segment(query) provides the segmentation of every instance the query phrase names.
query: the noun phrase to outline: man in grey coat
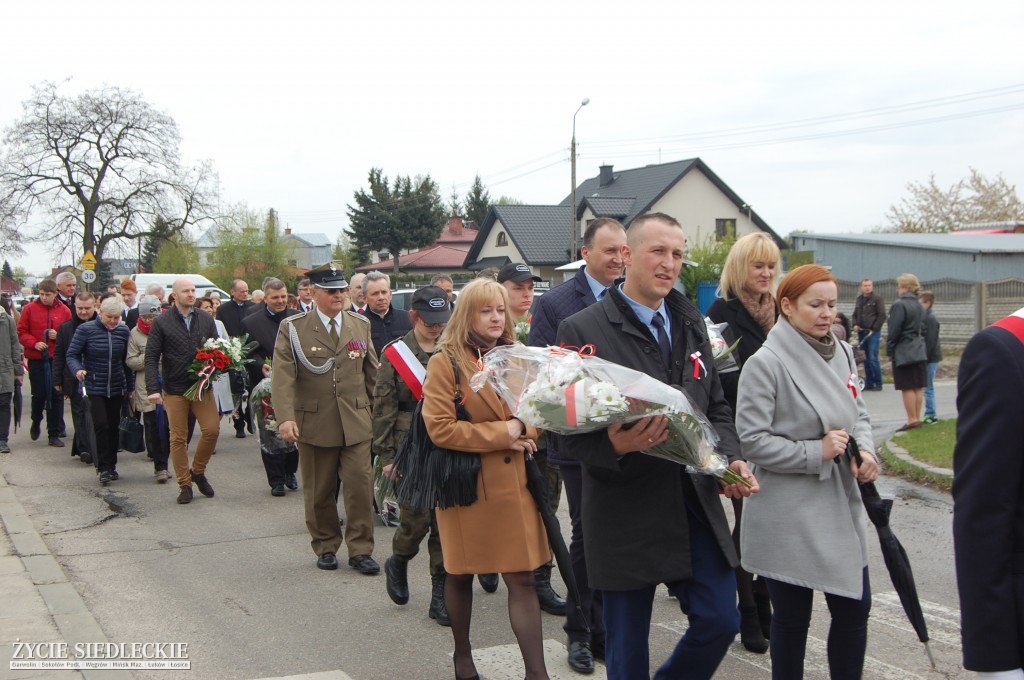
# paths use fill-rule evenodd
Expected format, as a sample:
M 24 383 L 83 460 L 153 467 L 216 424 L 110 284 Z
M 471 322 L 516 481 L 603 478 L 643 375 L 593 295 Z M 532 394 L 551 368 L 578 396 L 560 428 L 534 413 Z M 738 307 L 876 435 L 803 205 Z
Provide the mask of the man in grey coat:
M 582 462 L 582 510 L 585 551 L 590 585 L 603 592 L 608 678 L 649 677 L 648 639 L 653 596 L 658 583 L 666 584 L 691 622 L 671 657 L 657 671 L 654 678 L 712 678 L 739 628 L 734 569 L 738 561 L 714 477 L 687 473 L 683 466 L 640 452 L 667 439 L 665 417 L 644 418 L 627 428 L 617 424 L 606 430 L 562 438 L 564 451 Z M 680 224 L 666 214 L 643 215 L 631 224 L 622 256 L 627 268 L 625 283 L 611 288 L 601 301 L 564 320 L 559 327 L 557 342 L 575 346 L 594 345 L 597 356 L 646 373 L 683 390 L 713 425 L 720 439 L 718 450 L 729 458 L 731 468 L 751 482 L 724 487 L 727 497 L 748 496 L 759 488 L 739 454 L 739 442 L 716 369 L 710 359 L 711 349 L 703 319 L 691 302 L 673 288 L 682 266 L 686 240 Z M 665 520 L 653 524 L 651 516 Z

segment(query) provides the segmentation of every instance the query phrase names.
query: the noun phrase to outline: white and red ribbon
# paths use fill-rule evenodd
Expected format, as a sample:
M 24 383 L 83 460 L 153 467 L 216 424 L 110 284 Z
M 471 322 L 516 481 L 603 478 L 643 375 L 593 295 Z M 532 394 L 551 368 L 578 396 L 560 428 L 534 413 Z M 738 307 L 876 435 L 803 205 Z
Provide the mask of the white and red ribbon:
M 386 346 L 383 352 L 395 368 L 399 375 L 410 389 L 417 400 L 422 399 L 423 382 L 425 378 L 426 370 L 417 358 L 409 346 L 400 340 Z
M 702 368 L 705 377 L 707 374 L 707 370 L 701 358 L 702 354 L 699 350 L 690 355 L 690 359 L 694 365 L 693 378 L 699 380 L 701 377 L 701 370 Z
M 852 373 L 848 381 L 847 386 L 851 391 L 855 400 L 859 395 L 859 389 L 858 385 L 859 381 L 859 377 L 857 373 Z
M 566 406 L 566 424 L 571 427 L 578 426 L 586 416 L 585 391 L 584 381 L 580 380 L 568 386 L 565 391 L 566 398 L 565 402 Z

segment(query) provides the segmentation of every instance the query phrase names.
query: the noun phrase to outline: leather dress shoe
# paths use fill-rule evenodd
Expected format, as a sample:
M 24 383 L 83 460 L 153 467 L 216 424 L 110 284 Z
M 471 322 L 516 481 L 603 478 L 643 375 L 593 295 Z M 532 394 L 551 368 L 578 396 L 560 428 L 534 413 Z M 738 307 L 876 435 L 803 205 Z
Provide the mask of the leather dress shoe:
M 478 580 L 482 588 L 489 593 L 494 593 L 498 589 L 499 583 L 499 577 L 497 573 L 490 573 L 486 574 L 478 574 Z
M 298 484 L 296 476 L 294 473 L 287 473 L 285 480 L 285 487 L 290 490 L 298 490 Z
M 335 553 L 331 552 L 326 552 L 319 556 L 317 563 L 317 568 L 325 570 L 335 570 L 339 567 Z
M 370 555 L 357 555 L 349 558 L 348 563 L 350 567 L 365 575 L 377 575 L 380 571 L 380 567 Z
M 285 487 L 281 484 L 277 484 L 271 487 L 271 495 L 275 497 L 282 497 L 286 495 Z
M 570 642 L 567 660 L 570 667 L 575 672 L 583 674 L 590 674 L 594 672 L 594 658 L 588 642 Z

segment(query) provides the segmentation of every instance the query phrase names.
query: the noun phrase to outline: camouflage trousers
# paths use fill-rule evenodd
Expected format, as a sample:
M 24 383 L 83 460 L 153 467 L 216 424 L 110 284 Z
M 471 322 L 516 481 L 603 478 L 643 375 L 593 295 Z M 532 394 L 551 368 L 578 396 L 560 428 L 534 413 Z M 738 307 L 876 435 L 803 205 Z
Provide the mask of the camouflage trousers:
M 428 536 L 427 547 L 429 558 L 429 569 L 431 575 L 440 575 L 445 573 L 441 544 L 434 511 L 417 512 L 411 507 L 404 505 L 400 505 L 399 525 L 393 537 L 392 550 L 394 555 L 410 560 L 418 554 L 420 545 L 424 537 Z

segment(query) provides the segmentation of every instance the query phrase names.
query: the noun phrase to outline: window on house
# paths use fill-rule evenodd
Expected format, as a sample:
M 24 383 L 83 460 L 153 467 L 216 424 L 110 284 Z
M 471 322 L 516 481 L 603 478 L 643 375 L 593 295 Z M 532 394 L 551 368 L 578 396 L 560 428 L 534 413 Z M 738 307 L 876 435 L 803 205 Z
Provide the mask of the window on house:
M 735 236 L 736 220 L 731 218 L 726 219 L 716 219 L 716 240 L 721 241 L 730 236 Z
M 497 235 L 495 243 L 496 247 L 507 246 L 508 242 L 505 232 L 501 231 Z

